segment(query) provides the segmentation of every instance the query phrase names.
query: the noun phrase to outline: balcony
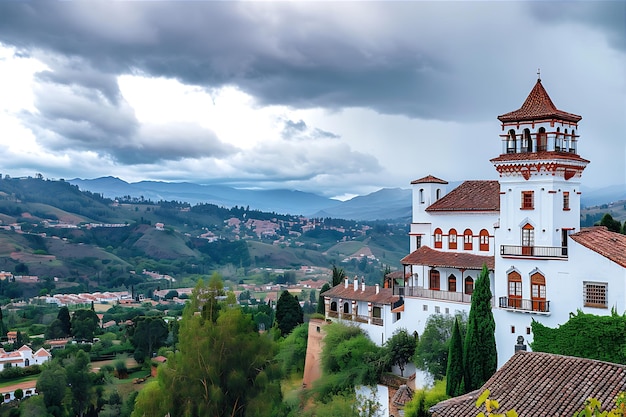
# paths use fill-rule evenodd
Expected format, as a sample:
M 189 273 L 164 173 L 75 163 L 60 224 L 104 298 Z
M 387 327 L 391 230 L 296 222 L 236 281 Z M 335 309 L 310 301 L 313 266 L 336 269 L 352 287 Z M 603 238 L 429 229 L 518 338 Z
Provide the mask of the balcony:
M 383 319 L 381 318 L 365 316 L 351 313 L 343 313 L 335 311 L 327 311 L 327 318 L 333 318 L 342 320 L 353 321 L 366 324 L 372 322 L 370 323 L 374 325 L 383 326 Z
M 501 245 L 500 252 L 502 256 L 525 257 L 540 258 L 568 258 L 568 247 L 556 247 L 534 246 L 523 246 L 505 245 Z
M 442 290 L 425 289 L 422 287 L 414 287 L 409 286 L 405 287 L 394 287 L 393 291 L 394 295 L 423 298 L 440 300 L 452 302 L 465 303 L 471 303 L 471 295 L 459 292 L 441 291 Z
M 513 311 L 528 313 L 545 314 L 550 314 L 550 301 L 544 300 L 537 300 L 513 298 L 507 297 L 499 297 L 499 307 L 506 310 Z

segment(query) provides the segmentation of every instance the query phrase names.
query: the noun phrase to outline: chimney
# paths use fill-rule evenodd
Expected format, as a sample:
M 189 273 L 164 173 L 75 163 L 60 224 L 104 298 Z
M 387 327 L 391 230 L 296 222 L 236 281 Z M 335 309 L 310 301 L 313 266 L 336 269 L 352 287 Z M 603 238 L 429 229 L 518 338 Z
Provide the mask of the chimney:
M 344 286 L 347 290 L 348 286 L 349 281 L 347 277 L 346 277 L 344 281 Z
M 375 286 L 375 293 L 377 294 L 379 293 L 379 289 L 380 289 L 378 282 Z
M 358 289 L 358 277 L 355 276 L 354 281 L 354 291 L 357 291 Z
M 365 282 L 363 276 L 361 279 L 361 291 L 364 292 L 365 290 Z

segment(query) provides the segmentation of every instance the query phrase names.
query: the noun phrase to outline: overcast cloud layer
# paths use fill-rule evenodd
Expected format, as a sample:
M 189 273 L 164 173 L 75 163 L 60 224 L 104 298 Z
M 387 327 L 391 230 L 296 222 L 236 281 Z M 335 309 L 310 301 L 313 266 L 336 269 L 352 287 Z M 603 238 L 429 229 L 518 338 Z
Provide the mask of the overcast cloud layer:
M 112 175 L 128 181 L 152 180 L 224 183 L 235 186 L 297 189 L 332 196 L 368 193 L 382 187 L 407 187 L 411 180 L 430 174 L 449 180 L 497 178 L 489 159 L 501 153 L 497 115 L 518 109 L 535 83 L 539 66 L 543 83 L 558 108 L 581 115 L 579 154 L 592 161 L 583 176 L 583 184 L 594 187 L 626 183 L 626 3 L 622 2 L 244 2 L 95 2 L 0 2 L 0 139 L 6 150 L 0 157 L 1 171 L 13 176 L 40 173 L 49 178 L 90 178 Z

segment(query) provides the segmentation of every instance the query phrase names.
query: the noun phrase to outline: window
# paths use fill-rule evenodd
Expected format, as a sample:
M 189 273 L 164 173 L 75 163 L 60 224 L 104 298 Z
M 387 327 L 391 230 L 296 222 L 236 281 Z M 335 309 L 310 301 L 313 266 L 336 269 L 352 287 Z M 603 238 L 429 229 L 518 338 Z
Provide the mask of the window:
M 560 131 L 560 127 L 557 127 L 555 145 L 555 149 L 556 151 L 560 151 L 562 147 L 562 136 Z
M 347 302 L 345 302 L 343 306 L 343 313 L 349 313 L 349 303 Z
M 442 248 L 442 233 L 441 229 L 437 228 L 434 232 L 434 247 L 437 248 Z
M 419 192 L 419 200 L 420 204 L 424 204 L 424 189 L 420 189 Z
M 522 287 L 521 276 L 518 272 L 514 271 L 508 274 L 508 307 L 517 308 L 521 308 L 522 298 Z
M 479 245 L 480 251 L 489 251 L 489 233 L 486 229 L 482 229 L 479 234 Z
M 566 211 L 570 210 L 570 203 L 569 196 L 569 192 L 563 192 L 563 210 Z
M 452 292 L 456 292 L 456 278 L 453 274 L 448 277 L 448 291 Z
M 521 238 L 522 242 L 522 255 L 529 256 L 533 255 L 534 237 L 534 227 L 528 223 L 522 227 L 522 234 Z
M 522 143 L 523 152 L 532 152 L 533 150 L 532 141 L 530 131 L 527 127 L 523 132 L 523 136 Z
M 439 314 L 440 312 L 440 308 L 439 306 L 435 306 L 435 313 Z
M 537 136 L 537 151 L 546 151 L 547 149 L 547 137 L 546 130 L 544 127 L 540 127 L 538 131 Z
M 396 314 L 396 321 L 402 320 L 401 319 L 401 314 L 402 313 L 398 312 Z
M 446 307 L 445 310 L 445 314 L 449 314 L 449 308 Z
M 454 229 L 450 229 L 448 236 L 448 245 L 449 249 L 457 249 L 457 231 Z
M 534 273 L 531 277 L 531 289 L 532 311 L 541 311 L 543 312 L 548 311 L 547 307 L 546 298 L 546 294 L 545 277 L 540 273 Z
M 428 311 L 428 305 L 423 305 L 423 311 Z
M 429 289 L 434 290 L 440 290 L 440 275 L 439 271 L 433 269 L 429 271 Z
M 607 289 L 608 285 L 607 283 L 593 282 L 584 282 L 583 292 L 584 304 L 585 307 L 603 308 L 608 308 L 607 299 Z
M 374 306 L 372 312 L 372 317 L 375 318 L 381 318 L 382 316 L 382 310 L 380 306 Z
M 472 250 L 473 248 L 473 241 L 472 243 L 473 236 L 472 232 L 469 228 L 464 231 L 464 250 Z
M 464 281 L 464 293 L 468 295 L 469 295 L 473 294 L 474 280 L 470 277 L 466 277 Z
M 534 191 L 522 191 L 522 202 L 521 209 L 524 210 L 530 210 L 534 209 Z
M 331 302 L 330 307 L 330 311 L 336 312 L 337 310 L 337 303 L 338 302 L 335 301 Z
M 507 148 L 507 153 L 516 153 L 516 137 L 515 130 L 511 129 L 508 133 Z
M 511 326 L 511 332 L 512 334 L 515 333 L 515 326 Z
M 437 189 L 436 192 L 436 198 L 437 200 L 441 198 L 441 189 Z
M 531 327 L 526 327 L 526 334 L 529 335 L 531 334 Z
M 416 236 L 415 235 L 416 241 L 416 248 L 420 248 L 421 246 L 422 236 L 420 235 Z

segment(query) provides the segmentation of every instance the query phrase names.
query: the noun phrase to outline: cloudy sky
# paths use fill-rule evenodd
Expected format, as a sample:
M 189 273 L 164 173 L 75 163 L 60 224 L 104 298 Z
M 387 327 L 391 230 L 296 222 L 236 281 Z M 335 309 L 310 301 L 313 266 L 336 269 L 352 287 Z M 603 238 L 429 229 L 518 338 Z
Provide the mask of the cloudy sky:
M 579 126 L 579 154 L 592 161 L 583 174 L 583 183 L 591 188 L 626 183 L 626 3 L 621 1 L 593 2 L 372 2 L 82 2 L 0 2 L 0 172 L 14 176 L 42 174 L 47 178 L 93 178 L 112 175 L 127 181 L 153 180 L 227 184 L 236 187 L 285 188 L 314 192 L 331 197 L 369 193 L 383 187 L 408 187 L 411 180 L 430 174 L 450 181 L 497 178 L 489 159 L 501 153 L 499 115 L 519 108 L 534 85 L 540 67 L 542 81 L 557 108 L 584 116 Z

